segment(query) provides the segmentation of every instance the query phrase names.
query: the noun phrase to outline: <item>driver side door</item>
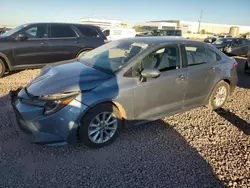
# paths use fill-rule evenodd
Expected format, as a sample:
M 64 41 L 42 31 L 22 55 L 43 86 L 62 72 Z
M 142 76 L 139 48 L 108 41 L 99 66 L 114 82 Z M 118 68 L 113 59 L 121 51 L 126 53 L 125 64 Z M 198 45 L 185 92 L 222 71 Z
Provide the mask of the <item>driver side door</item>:
M 181 54 L 180 50 L 179 45 L 174 44 L 172 45 L 168 45 L 155 51 L 147 56 L 141 63 L 141 69 L 149 68 L 153 68 L 158 69 L 161 73 L 159 77 L 155 78 L 143 78 L 137 81 L 134 91 L 135 97 L 134 101 L 135 105 L 135 118 L 138 120 L 152 120 L 157 119 L 169 114 L 179 111 L 183 108 L 183 102 L 186 90 L 187 84 L 187 73 L 185 69 L 182 69 L 181 60 Z
M 19 34 L 23 34 L 28 38 L 25 40 L 18 40 L 13 48 L 14 57 L 15 61 L 15 66 L 20 66 L 24 65 L 27 66 L 32 66 L 43 65 L 50 62 L 51 61 L 49 57 L 51 52 L 49 47 L 50 45 L 48 35 L 48 25 L 46 24 L 33 24 L 23 29 Z

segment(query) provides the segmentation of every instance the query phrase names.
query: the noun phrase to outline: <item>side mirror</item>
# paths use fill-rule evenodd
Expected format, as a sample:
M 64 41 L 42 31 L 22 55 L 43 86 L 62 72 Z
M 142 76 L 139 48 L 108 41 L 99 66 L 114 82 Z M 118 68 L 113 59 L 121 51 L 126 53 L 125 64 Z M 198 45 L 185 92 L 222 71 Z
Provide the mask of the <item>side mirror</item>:
M 23 41 L 28 39 L 28 37 L 23 34 L 19 34 L 16 38 L 16 40 Z
M 159 77 L 161 73 L 160 72 L 160 71 L 154 68 L 146 68 L 141 72 L 141 76 L 145 78 L 155 78 Z

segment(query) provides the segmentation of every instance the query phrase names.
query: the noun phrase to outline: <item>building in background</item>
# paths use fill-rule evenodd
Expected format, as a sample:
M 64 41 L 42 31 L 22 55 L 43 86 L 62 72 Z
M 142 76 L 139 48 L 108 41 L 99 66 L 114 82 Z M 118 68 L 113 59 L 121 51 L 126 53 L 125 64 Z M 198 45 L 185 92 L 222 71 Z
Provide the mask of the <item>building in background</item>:
M 205 23 L 201 22 L 200 25 L 200 30 L 199 27 L 199 22 L 192 22 L 177 20 L 162 20 L 158 21 L 151 21 L 143 23 L 139 23 L 135 25 L 135 29 L 136 27 L 142 30 L 146 30 L 163 29 L 173 29 L 173 28 L 181 30 L 183 34 L 190 33 L 197 33 L 199 32 L 203 34 L 212 34 L 229 33 L 231 27 L 236 27 L 238 28 L 237 33 L 240 34 L 250 32 L 250 26 L 230 25 L 221 24 Z
M 103 29 L 106 28 L 114 28 L 121 27 L 126 28 L 127 24 L 121 22 L 123 21 L 115 20 L 103 19 L 93 18 L 82 18 L 81 20 L 80 18 L 80 23 L 83 24 L 88 24 L 98 26 Z

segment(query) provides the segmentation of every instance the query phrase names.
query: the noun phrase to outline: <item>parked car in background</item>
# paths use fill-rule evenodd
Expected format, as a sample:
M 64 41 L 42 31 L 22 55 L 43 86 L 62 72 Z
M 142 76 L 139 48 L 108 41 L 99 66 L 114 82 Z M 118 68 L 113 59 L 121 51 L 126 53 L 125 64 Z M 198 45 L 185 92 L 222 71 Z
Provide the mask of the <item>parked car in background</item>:
M 103 30 L 104 37 L 105 35 L 108 41 L 112 41 L 121 39 L 126 38 L 134 37 L 136 36 L 136 32 L 135 29 L 121 28 L 107 28 Z
M 247 54 L 250 49 L 250 41 L 246 39 L 242 38 L 220 38 L 211 44 L 220 50 L 228 55 L 237 55 L 235 56 L 247 55 Z
M 103 45 L 106 38 L 98 27 L 90 25 L 63 23 L 34 23 L 32 24 L 27 24 L 19 26 L 1 35 L 0 36 L 0 77 L 7 71 L 41 67 L 49 63 L 76 58 L 81 56 L 88 51 L 93 49 L 101 45 Z
M 232 36 L 230 35 L 219 35 L 218 38 L 232 38 Z
M 224 105 L 229 95 L 233 93 L 237 83 L 237 62 L 212 46 L 201 42 L 175 38 L 161 37 L 138 37 L 114 41 L 88 52 L 78 60 L 72 60 L 65 63 L 60 63 L 45 67 L 42 72 L 21 91 L 14 91 L 10 93 L 12 103 L 16 116 L 17 126 L 28 132 L 33 143 L 54 144 L 74 144 L 79 140 L 89 147 L 98 148 L 111 143 L 116 137 L 124 124 L 137 123 L 153 120 L 205 105 L 212 109 L 217 109 Z
M 245 70 L 244 68 L 245 73 L 246 73 L 250 74 L 250 49 L 247 55 L 247 59 L 245 63 Z
M 208 43 L 212 43 L 216 41 L 217 39 L 217 37 L 208 37 L 204 39 L 204 42 Z
M 140 37 L 155 36 L 171 36 L 178 37 L 182 37 L 182 32 L 181 30 L 169 29 L 167 30 L 161 29 L 157 30 L 154 30 L 142 33 L 136 36 Z
M 1 35 L 10 30 L 10 28 L 8 28 L 2 27 L 4 28 L 0 28 L 0 35 Z

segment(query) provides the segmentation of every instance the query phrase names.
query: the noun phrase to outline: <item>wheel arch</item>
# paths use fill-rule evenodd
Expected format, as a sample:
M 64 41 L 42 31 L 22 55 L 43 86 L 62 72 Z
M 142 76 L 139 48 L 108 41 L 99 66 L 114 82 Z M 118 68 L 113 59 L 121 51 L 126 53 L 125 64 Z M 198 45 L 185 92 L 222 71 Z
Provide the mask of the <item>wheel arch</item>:
M 87 51 L 93 50 L 94 49 L 90 47 L 86 47 L 82 49 L 77 53 L 76 57 L 78 57 L 82 52 Z
M 12 70 L 12 67 L 10 62 L 6 55 L 4 55 L 4 54 L 0 52 L 0 58 L 4 63 L 6 67 L 6 70 Z
M 117 108 L 121 115 L 123 123 L 124 125 L 124 123 L 127 118 L 126 111 L 122 104 L 119 103 L 119 102 L 112 100 L 102 100 L 104 101 L 100 101 L 92 105 L 88 106 L 88 109 L 83 112 L 79 117 L 78 121 L 76 122 L 80 122 L 83 117 L 84 119 L 84 117 L 88 112 L 94 108 L 96 108 L 100 105 L 109 104 L 111 104 Z M 70 144 L 76 144 L 79 140 L 79 123 L 76 123 L 72 130 L 70 132 L 68 136 L 67 141 Z
M 229 95 L 231 95 L 231 84 L 230 86 L 231 82 L 230 79 L 227 77 L 225 77 L 216 82 L 216 85 L 215 83 L 209 94 L 206 98 L 206 104 L 208 102 L 211 95 L 214 89 L 218 84 L 219 82 L 223 81 L 229 84 L 230 88 L 230 89 L 229 93 L 230 91 Z

